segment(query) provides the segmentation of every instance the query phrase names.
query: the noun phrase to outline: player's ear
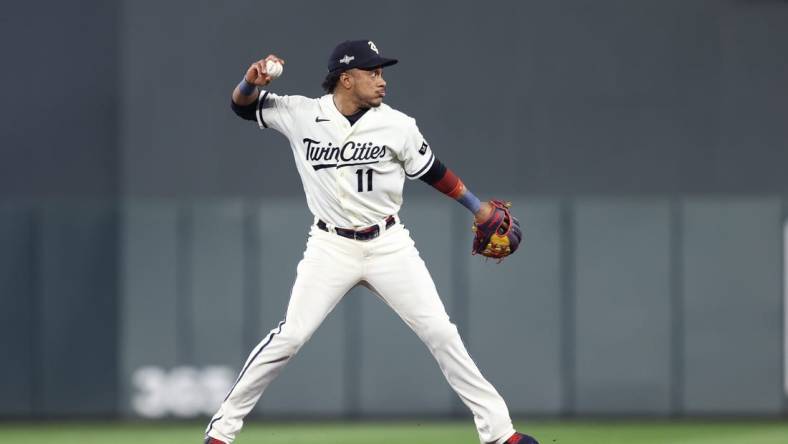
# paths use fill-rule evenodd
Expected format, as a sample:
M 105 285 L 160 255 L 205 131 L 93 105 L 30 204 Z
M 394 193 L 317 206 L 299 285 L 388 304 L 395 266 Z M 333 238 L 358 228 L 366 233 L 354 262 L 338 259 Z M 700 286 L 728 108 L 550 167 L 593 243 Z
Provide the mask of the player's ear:
M 345 71 L 340 74 L 340 82 L 345 89 L 349 89 L 351 88 L 353 79 L 349 71 Z

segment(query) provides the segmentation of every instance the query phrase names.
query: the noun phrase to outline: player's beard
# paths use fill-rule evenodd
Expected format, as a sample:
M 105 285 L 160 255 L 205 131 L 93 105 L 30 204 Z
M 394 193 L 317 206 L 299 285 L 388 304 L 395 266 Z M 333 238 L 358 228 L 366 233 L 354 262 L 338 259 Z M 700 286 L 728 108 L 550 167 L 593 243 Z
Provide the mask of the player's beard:
M 356 96 L 359 103 L 363 104 L 363 107 L 368 108 L 377 108 L 382 104 L 384 97 L 385 91 L 381 96 L 381 91 L 376 88 L 368 94 L 359 94 L 363 92 L 359 90 Z
M 384 97 L 381 96 L 376 93 L 373 97 L 365 101 L 366 105 L 370 108 L 376 108 L 380 106 L 383 102 Z

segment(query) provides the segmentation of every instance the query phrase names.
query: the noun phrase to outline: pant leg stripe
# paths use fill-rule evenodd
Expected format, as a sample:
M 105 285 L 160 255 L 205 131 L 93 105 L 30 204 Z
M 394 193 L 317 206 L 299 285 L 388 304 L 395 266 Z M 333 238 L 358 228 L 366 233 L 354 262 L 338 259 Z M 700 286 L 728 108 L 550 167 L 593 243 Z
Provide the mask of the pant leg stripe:
M 216 422 L 222 418 L 223 416 L 223 415 L 214 419 L 210 422 L 208 427 L 205 433 L 206 436 L 208 436 L 208 433 L 211 431 L 214 424 Z
M 263 344 L 242 370 L 237 379 L 231 388 L 224 400 L 225 402 L 232 393 L 234 389 L 240 381 L 245 374 L 245 373 L 259 355 L 272 340 L 276 334 L 280 334 L 283 326 L 286 322 L 286 320 L 282 320 L 279 324 L 277 332 L 272 332 L 269 336 L 268 340 Z

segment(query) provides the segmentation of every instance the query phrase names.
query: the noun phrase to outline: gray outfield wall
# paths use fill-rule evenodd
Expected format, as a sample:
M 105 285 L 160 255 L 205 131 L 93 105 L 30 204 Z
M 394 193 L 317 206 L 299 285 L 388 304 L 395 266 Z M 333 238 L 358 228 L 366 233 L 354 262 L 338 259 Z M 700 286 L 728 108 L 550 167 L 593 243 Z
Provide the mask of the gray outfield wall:
M 608 197 L 566 198 L 519 196 L 513 201 L 526 229 L 526 242 L 517 254 L 499 265 L 469 256 L 469 218 L 461 208 L 436 193 L 432 198 L 408 198 L 401 214 L 431 271 L 447 307 L 479 365 L 507 399 L 515 415 L 785 415 L 783 392 L 783 232 L 788 200 L 775 197 Z M 287 199 L 184 201 L 140 199 L 128 201 L 121 210 L 102 204 L 0 205 L 0 295 L 2 303 L 0 330 L 4 352 L 13 357 L 0 370 L 0 417 L 110 416 L 185 417 L 204 415 L 215 409 L 251 348 L 282 318 L 310 219 L 303 203 Z M 363 417 L 467 414 L 445 383 L 427 351 L 387 307 L 365 290 L 353 290 L 264 397 L 256 413 L 268 417 Z M 271 216 L 289 223 L 271 225 Z
M 117 414 L 120 391 L 119 368 L 120 323 L 118 278 L 121 262 L 119 235 L 120 214 L 114 205 L 94 202 L 25 203 L 2 201 L 0 206 L 0 345 L 5 363 L 0 369 L 0 417 L 30 418 L 76 416 L 111 416 Z

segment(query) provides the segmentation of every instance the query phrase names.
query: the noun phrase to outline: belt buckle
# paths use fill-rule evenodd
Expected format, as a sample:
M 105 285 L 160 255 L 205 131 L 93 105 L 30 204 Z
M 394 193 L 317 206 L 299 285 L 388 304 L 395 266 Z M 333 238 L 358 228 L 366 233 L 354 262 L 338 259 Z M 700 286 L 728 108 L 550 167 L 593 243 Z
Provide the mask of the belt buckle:
M 366 231 L 354 231 L 354 240 L 362 241 L 366 241 L 371 240 L 379 236 L 380 232 L 380 229 L 375 230 L 373 227 L 377 227 L 375 226 L 367 228 L 373 230 L 368 232 Z

